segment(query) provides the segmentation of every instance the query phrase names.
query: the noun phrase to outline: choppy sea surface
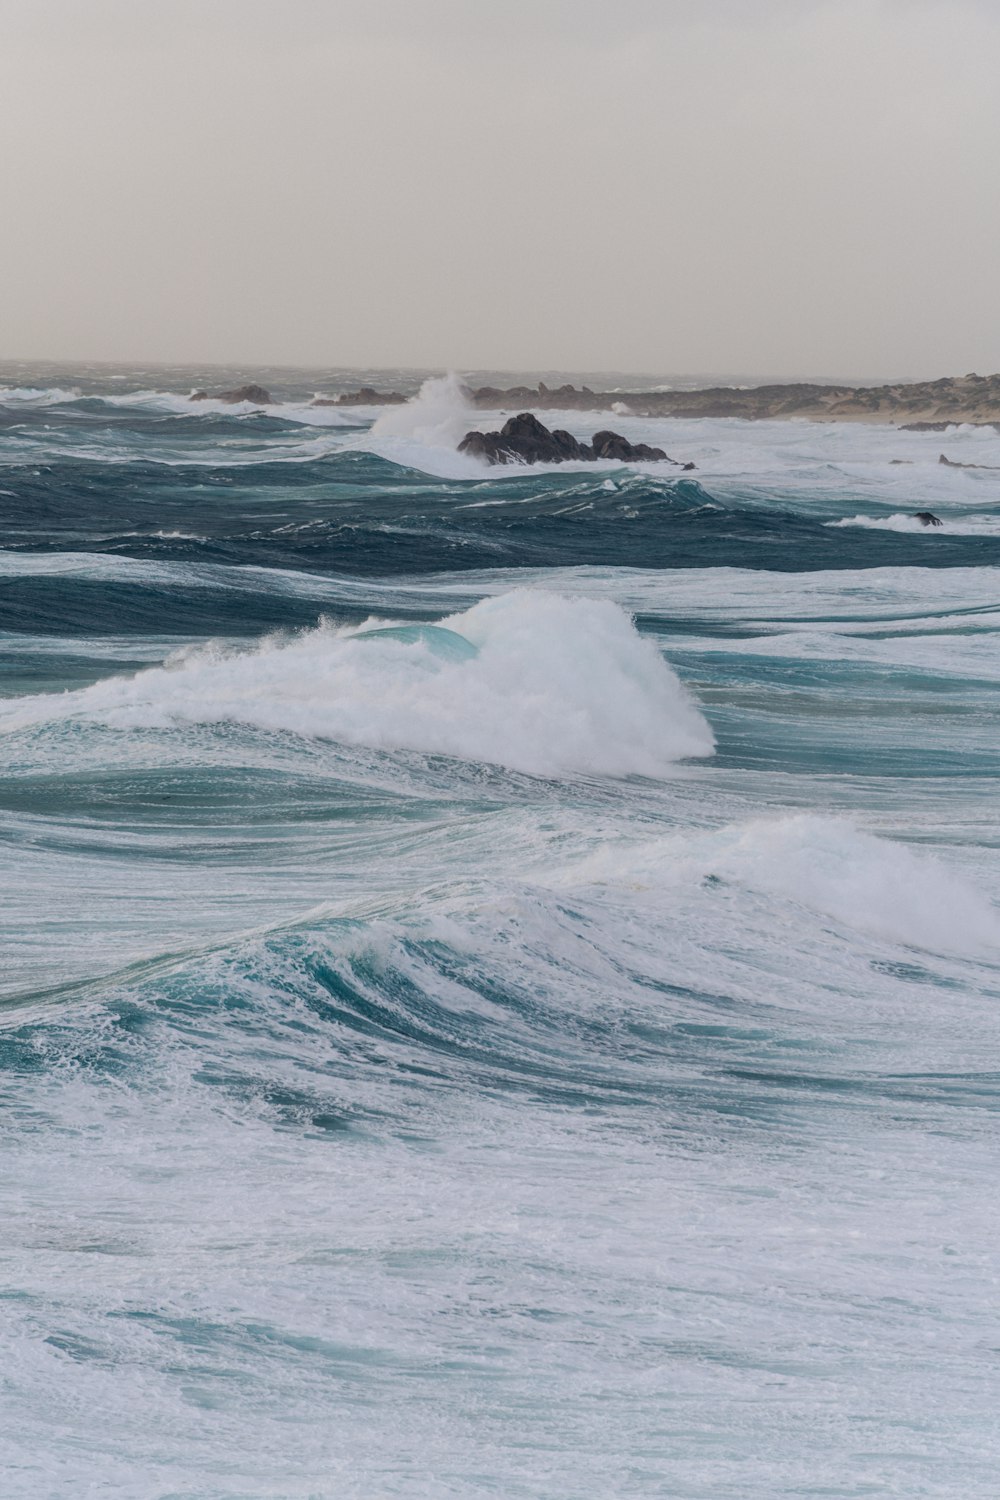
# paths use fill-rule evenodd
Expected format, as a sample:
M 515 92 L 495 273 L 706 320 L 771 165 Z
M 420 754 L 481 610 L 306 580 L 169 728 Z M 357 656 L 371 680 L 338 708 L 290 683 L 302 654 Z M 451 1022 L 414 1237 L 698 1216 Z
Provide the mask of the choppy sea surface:
M 5 1497 L 146 1497 L 158 1500 L 661 1496 L 676 1500 L 996 1496 L 1000 1431 L 998 1244 L 1000 434 L 988 428 L 917 434 L 870 426 L 546 416 L 583 437 L 605 424 L 697 464 L 692 474 L 656 464 L 489 470 L 453 451 L 464 430 L 504 418 L 465 410 L 456 380 L 431 381 L 404 408 L 314 408 L 302 376 L 252 371 L 277 397 L 268 408 L 187 401 L 202 372 L 9 372 L 0 395 L 0 1116 L 4 1129 L 0 1216 L 0 1489 Z M 341 372 L 321 389 L 346 389 L 373 372 Z M 374 371 L 382 389 L 416 379 Z

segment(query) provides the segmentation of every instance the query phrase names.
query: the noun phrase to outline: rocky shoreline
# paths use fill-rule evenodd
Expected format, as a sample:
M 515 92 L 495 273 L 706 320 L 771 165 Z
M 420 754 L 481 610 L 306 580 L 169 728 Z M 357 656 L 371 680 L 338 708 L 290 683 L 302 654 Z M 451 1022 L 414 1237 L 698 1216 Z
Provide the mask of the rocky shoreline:
M 487 410 L 569 410 L 603 412 L 644 417 L 734 417 L 748 420 L 801 419 L 895 424 L 910 430 L 942 430 L 956 424 L 1000 426 L 1000 374 L 985 377 L 973 374 L 962 377 L 947 377 L 931 382 L 865 387 L 801 384 L 769 385 L 751 388 L 714 387 L 702 390 L 599 392 L 574 385 L 500 388 L 484 387 L 469 390 L 469 399 L 476 408 Z M 321 403 L 348 407 L 366 402 L 397 403 L 405 399 L 401 394 L 366 391 L 346 395 Z
M 612 411 L 618 414 L 646 417 L 732 417 L 750 420 L 770 420 L 795 417 L 823 421 L 854 421 L 889 423 L 919 430 L 942 430 L 953 424 L 1000 425 L 1000 374 L 986 377 L 973 374 L 962 377 L 947 377 L 931 382 L 864 387 L 799 384 L 768 385 L 751 388 L 712 387 L 707 389 L 652 392 L 596 392 L 567 385 L 552 390 L 541 383 L 537 389 L 518 387 L 506 390 L 483 387 L 469 393 L 475 406 L 490 409 L 531 406 L 540 409 Z

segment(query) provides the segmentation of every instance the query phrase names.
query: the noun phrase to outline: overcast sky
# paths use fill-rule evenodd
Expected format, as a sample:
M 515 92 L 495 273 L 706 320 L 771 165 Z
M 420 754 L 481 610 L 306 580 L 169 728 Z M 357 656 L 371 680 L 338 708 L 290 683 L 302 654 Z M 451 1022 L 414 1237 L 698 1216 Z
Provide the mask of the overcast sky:
M 199 361 L 910 376 L 1000 370 L 1000 0 L 0 0 L 0 357 Z

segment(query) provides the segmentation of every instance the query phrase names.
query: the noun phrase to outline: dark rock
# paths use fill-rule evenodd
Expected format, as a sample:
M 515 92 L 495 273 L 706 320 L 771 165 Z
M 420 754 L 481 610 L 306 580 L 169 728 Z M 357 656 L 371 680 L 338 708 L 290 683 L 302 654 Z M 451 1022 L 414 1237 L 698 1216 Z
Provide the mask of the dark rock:
M 594 458 L 617 459 L 625 461 L 646 460 L 664 460 L 667 456 L 663 450 L 644 444 L 631 444 L 623 437 L 611 431 L 603 430 L 594 435 L 592 442 Z
M 195 401 L 214 399 L 231 404 L 237 404 L 247 402 L 257 405 L 273 405 L 273 399 L 270 393 L 260 385 L 249 384 L 232 390 L 219 393 L 213 397 L 210 393 L 200 391 L 193 393 L 189 399 Z
M 524 412 L 507 420 L 500 432 L 469 432 L 459 445 L 459 451 L 484 460 L 489 464 L 531 463 L 556 463 L 573 460 L 594 461 L 600 458 L 618 459 L 627 462 L 641 460 L 669 460 L 663 450 L 644 444 L 633 445 L 620 435 L 609 431 L 602 431 L 596 434 L 591 445 L 583 444 L 562 428 L 550 431 L 532 413 Z M 684 468 L 694 468 L 692 463 Z
M 469 392 L 471 401 L 478 407 L 490 409 L 503 409 L 515 405 L 532 405 L 544 408 L 588 410 L 609 409 L 615 397 L 598 396 L 585 386 L 578 390 L 570 383 L 557 388 L 550 388 L 540 381 L 537 388 L 518 386 L 504 389 L 488 386 L 476 388 Z
M 499 456 L 500 433 L 485 434 L 477 431 L 470 431 L 459 444 L 458 451 L 492 464 L 517 461 L 512 457 Z
M 950 460 L 943 453 L 939 455 L 939 464 L 946 466 L 960 469 L 987 470 L 997 471 L 1000 466 L 976 464 Z
M 929 511 L 922 511 L 914 514 L 913 518 L 919 520 L 924 527 L 939 527 L 943 524 L 939 518 Z
M 551 432 L 531 413 L 522 413 L 507 420 L 500 432 L 483 433 L 470 431 L 459 445 L 459 451 L 483 459 L 490 464 L 558 462 L 591 458 L 593 454 L 568 433 L 562 430 Z
M 256 384 L 249 384 L 233 390 L 222 393 L 219 399 L 231 404 L 250 403 L 257 405 L 273 405 L 273 398 L 266 388 Z
M 310 405 L 321 407 L 330 406 L 387 405 L 406 403 L 407 397 L 397 392 L 382 393 L 370 387 L 363 387 L 355 392 L 343 393 L 335 398 L 321 397 L 314 398 Z
M 565 460 L 581 459 L 585 461 L 589 460 L 594 456 L 587 444 L 581 443 L 567 431 L 562 429 L 554 429 L 549 435 L 552 443 Z M 559 461 L 558 457 L 548 461 Z M 545 432 L 544 426 L 541 431 Z

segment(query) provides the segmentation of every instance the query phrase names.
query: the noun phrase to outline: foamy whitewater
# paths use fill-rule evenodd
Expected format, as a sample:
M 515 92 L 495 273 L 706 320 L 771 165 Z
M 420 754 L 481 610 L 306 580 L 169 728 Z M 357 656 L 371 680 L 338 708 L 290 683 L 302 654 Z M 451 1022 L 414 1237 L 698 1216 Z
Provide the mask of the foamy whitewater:
M 988 428 L 917 434 L 870 426 L 613 418 L 612 426 L 698 468 L 613 463 L 491 470 L 454 451 L 464 431 L 505 417 L 471 409 L 454 376 L 420 382 L 395 372 L 15 371 L 0 377 L 0 891 L 0 1096 L 4 1113 L 1 1494 L 14 1500 L 305 1500 L 651 1496 L 695 1500 L 822 1496 L 994 1500 L 998 1453 L 996 1131 L 1000 986 L 1000 833 L 997 816 L 1000 435 Z M 411 402 L 386 409 L 311 407 L 312 393 L 406 384 Z M 266 408 L 187 401 L 186 390 L 254 378 L 275 396 Z M 603 418 L 566 412 L 544 418 L 587 438 Z

